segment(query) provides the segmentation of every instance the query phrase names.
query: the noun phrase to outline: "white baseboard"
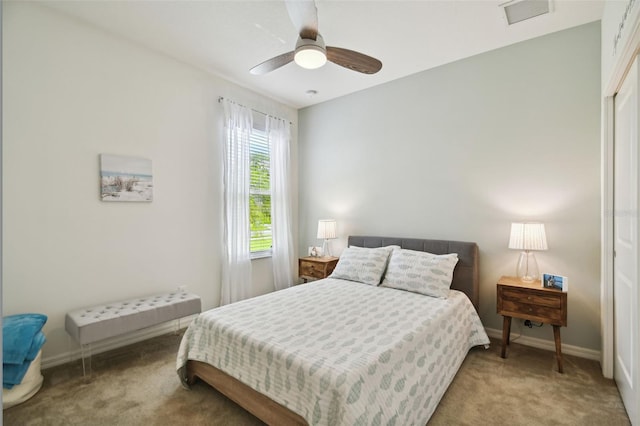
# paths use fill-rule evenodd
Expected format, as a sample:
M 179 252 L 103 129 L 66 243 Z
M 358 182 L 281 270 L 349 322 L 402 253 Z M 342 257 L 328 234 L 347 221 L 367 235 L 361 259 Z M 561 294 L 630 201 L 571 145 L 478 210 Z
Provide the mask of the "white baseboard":
M 583 358 L 597 361 L 601 361 L 601 352 L 599 351 L 562 343 L 562 353 Z M 522 335 L 522 336 L 517 337 L 517 343 L 523 345 L 551 351 L 555 352 L 555 342 L 550 340 L 546 340 Z M 488 328 L 484 328 L 488 336 L 493 338 L 502 339 L 502 330 Z M 513 341 L 514 334 L 512 331 L 511 336 Z
M 111 338 L 96 342 L 91 344 L 90 353 L 94 355 L 125 346 L 155 337 L 173 332 L 186 327 L 197 317 L 197 314 L 170 321 L 159 325 L 128 333 L 124 335 Z M 69 337 L 71 344 L 75 348 L 63 353 L 54 356 L 43 358 L 41 364 L 42 370 L 52 367 L 74 361 L 81 358 L 81 349 L 78 343 Z

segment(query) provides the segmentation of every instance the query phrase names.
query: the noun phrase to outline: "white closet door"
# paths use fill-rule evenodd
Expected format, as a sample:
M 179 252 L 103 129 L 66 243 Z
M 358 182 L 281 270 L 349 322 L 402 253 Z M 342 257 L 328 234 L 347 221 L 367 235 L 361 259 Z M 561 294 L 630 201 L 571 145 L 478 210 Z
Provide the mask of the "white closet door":
M 616 382 L 632 424 L 638 425 L 638 410 L 640 405 L 639 378 L 639 344 L 638 307 L 639 302 L 638 279 L 639 272 L 638 261 L 639 216 L 638 203 L 638 128 L 639 124 L 638 69 L 638 57 L 633 65 L 615 98 L 614 216 L 614 290 L 615 354 L 614 373 Z

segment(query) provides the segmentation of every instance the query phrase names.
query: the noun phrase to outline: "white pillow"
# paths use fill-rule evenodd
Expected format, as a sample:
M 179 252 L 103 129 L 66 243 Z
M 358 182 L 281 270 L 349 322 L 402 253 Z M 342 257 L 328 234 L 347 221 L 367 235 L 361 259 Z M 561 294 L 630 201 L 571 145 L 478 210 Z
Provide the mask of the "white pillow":
M 438 255 L 424 252 L 403 249 L 393 251 L 390 258 L 389 263 L 382 286 L 409 291 L 440 298 L 447 298 L 453 277 L 453 272 L 458 260 L 457 253 Z
M 337 264 L 330 278 L 337 278 L 354 281 L 376 286 L 380 284 L 381 279 L 387 265 L 387 262 L 392 249 L 388 247 L 370 248 L 348 247 L 343 251 Z

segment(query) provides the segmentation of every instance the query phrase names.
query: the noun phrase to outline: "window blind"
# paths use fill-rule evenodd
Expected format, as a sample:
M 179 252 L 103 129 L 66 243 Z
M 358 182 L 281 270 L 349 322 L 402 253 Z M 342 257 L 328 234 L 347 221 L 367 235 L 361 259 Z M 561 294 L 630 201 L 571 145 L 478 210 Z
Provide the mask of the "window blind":
M 250 193 L 249 197 L 250 207 L 250 222 L 251 232 L 250 251 L 253 253 L 271 250 L 272 243 L 271 212 L 270 175 L 270 149 L 266 132 L 254 128 L 250 138 Z

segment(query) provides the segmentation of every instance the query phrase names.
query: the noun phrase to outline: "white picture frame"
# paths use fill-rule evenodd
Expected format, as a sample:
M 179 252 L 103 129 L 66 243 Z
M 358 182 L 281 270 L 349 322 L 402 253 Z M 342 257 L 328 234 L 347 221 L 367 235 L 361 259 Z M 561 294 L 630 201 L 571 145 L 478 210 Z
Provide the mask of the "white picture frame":
M 541 282 L 543 287 L 546 288 L 558 290 L 564 292 L 568 292 L 568 288 L 569 284 L 568 281 L 568 277 L 555 274 L 547 273 L 543 273 Z
M 308 256 L 313 257 L 322 257 L 323 255 L 322 251 L 322 247 L 314 246 L 310 246 L 308 249 Z

